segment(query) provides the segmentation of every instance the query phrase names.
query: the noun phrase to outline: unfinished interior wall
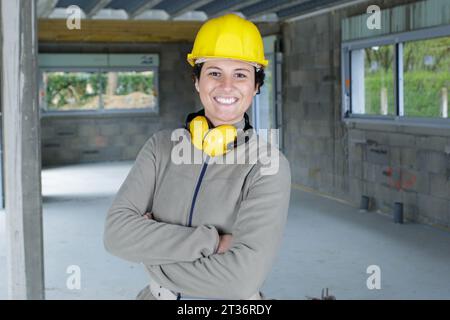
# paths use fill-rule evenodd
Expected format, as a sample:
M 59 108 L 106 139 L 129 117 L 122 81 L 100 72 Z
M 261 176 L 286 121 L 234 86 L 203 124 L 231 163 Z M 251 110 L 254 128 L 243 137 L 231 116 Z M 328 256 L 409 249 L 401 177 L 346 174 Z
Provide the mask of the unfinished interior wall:
M 371 1 L 359 5 L 288 23 L 283 25 L 284 55 L 284 100 L 285 152 L 291 164 L 293 182 L 348 201 L 358 206 L 362 194 L 367 195 L 374 199 L 373 208 L 392 215 L 395 201 L 404 202 L 404 214 L 406 219 L 448 227 L 450 223 L 450 141 L 450 130 L 422 127 L 409 127 L 392 125 L 344 124 L 341 118 L 341 70 L 340 60 L 341 22 L 343 18 L 365 13 L 368 5 L 377 4 L 381 10 L 417 1 Z M 369 140 L 372 144 L 359 144 L 363 140 Z
M 185 59 L 193 44 L 185 43 L 151 44 L 96 44 L 82 43 L 78 44 L 40 43 L 39 48 L 39 53 L 158 53 L 160 58 L 159 73 L 159 115 L 135 113 L 109 115 L 43 116 L 41 120 L 42 130 L 42 158 L 43 166 L 88 162 L 124 160 L 134 160 L 138 152 L 148 138 L 157 131 L 163 128 L 176 128 L 183 124 L 186 114 L 195 110 L 196 96 L 191 77 L 191 70 Z

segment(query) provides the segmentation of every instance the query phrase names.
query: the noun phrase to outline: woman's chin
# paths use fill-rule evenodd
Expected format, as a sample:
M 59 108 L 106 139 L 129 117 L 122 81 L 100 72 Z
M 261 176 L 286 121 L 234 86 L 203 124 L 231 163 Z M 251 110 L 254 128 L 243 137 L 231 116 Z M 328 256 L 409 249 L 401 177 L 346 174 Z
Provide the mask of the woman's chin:
M 218 114 L 229 114 L 236 113 L 237 108 L 238 110 L 238 105 L 234 104 L 228 105 L 215 103 L 214 108 Z
M 222 122 L 226 123 L 232 121 L 237 118 L 239 117 L 239 112 L 237 112 L 237 110 L 235 106 L 215 106 L 214 111 L 214 112 L 211 116 L 216 119 Z

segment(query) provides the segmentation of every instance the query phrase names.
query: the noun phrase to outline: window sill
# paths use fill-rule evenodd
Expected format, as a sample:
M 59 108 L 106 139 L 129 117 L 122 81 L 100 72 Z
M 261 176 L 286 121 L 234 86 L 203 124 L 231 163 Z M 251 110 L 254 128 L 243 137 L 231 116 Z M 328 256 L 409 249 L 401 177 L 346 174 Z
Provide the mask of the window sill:
M 150 111 L 150 109 L 133 109 L 103 110 L 91 110 L 79 111 L 75 110 L 71 111 L 40 111 L 41 119 L 50 118 L 96 118 L 125 117 L 140 117 L 144 116 L 153 117 L 160 117 L 158 108 L 156 108 L 156 111 Z
M 413 134 L 435 135 L 444 136 L 450 136 L 450 119 L 423 119 L 415 118 L 393 117 L 377 117 L 373 118 L 365 116 L 351 116 L 343 119 L 344 122 L 349 129 L 357 129 L 392 132 L 397 132 Z

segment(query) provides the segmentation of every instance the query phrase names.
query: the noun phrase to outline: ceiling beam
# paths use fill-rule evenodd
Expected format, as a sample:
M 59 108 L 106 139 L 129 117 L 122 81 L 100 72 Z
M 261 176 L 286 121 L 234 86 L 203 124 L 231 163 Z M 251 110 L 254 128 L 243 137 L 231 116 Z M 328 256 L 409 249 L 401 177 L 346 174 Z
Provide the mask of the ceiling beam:
M 321 0 L 315 1 L 310 1 L 306 3 L 298 5 L 276 12 L 280 19 L 291 22 L 303 18 L 311 17 L 315 15 L 322 14 L 332 10 L 336 10 L 342 8 L 352 5 L 354 5 L 367 1 L 365 0 L 329 0 L 325 1 Z
M 191 11 L 195 11 L 196 9 L 201 7 L 213 1 L 214 0 L 196 0 L 198 1 L 193 1 L 189 4 L 183 6 L 173 11 L 167 12 L 170 14 L 171 18 L 175 18 L 187 12 Z
M 280 10 L 297 5 L 304 2 L 309 0 L 282 0 L 276 1 L 270 0 L 266 0 L 244 8 L 240 11 L 249 19 L 253 18 L 269 13 L 273 13 Z
M 221 1 L 216 3 L 212 6 L 210 11 L 209 9 L 206 13 L 211 17 L 216 17 L 231 12 L 235 12 L 239 11 L 239 9 L 249 6 L 261 1 L 262 0 L 251 0 L 245 1 L 240 0 L 236 1 L 232 1 L 235 3 L 230 5 L 230 1 Z
M 150 43 L 167 43 L 194 42 L 197 33 L 203 23 L 202 21 L 162 21 L 140 20 L 112 20 L 88 19 L 83 21 L 83 28 L 70 30 L 66 28 L 66 19 L 38 19 L 38 41 L 52 43 L 141 43 L 145 42 Z M 278 23 L 269 23 L 264 22 L 256 24 L 263 36 L 278 33 L 280 28 Z
M 163 0 L 151 0 L 147 2 L 146 2 L 137 8 L 132 11 L 128 12 L 129 18 L 129 19 L 133 19 L 135 18 L 144 12 L 144 11 L 152 9 L 154 7 L 159 4 Z
M 39 19 L 38 38 L 40 42 L 98 42 L 113 43 L 136 42 L 134 43 L 145 42 L 161 43 L 166 42 L 193 42 L 197 33 L 203 22 L 199 21 L 161 21 L 139 20 L 104 20 L 90 19 L 83 21 L 83 27 L 79 29 L 70 30 L 66 28 L 66 19 Z
M 37 5 L 37 9 L 36 7 L 37 13 L 37 17 L 42 18 L 47 18 L 53 11 L 58 1 L 59 0 L 38 0 Z
M 99 11 L 107 6 L 112 0 L 98 0 L 96 4 L 90 9 L 85 12 L 86 16 L 86 17 L 90 18 L 96 15 Z

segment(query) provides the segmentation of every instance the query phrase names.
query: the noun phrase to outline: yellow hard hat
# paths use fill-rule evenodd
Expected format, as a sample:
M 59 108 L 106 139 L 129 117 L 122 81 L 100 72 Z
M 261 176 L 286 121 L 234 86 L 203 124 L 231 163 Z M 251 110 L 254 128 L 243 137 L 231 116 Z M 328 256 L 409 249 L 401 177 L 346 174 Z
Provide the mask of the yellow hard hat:
M 228 14 L 226 15 L 211 19 L 204 23 L 198 32 L 194 44 L 192 52 L 187 55 L 187 60 L 191 66 L 195 66 L 195 61 L 200 58 L 223 58 L 239 60 L 258 64 L 265 68 L 269 63 L 264 56 L 264 50 L 262 37 L 257 27 L 251 22 L 235 14 Z

